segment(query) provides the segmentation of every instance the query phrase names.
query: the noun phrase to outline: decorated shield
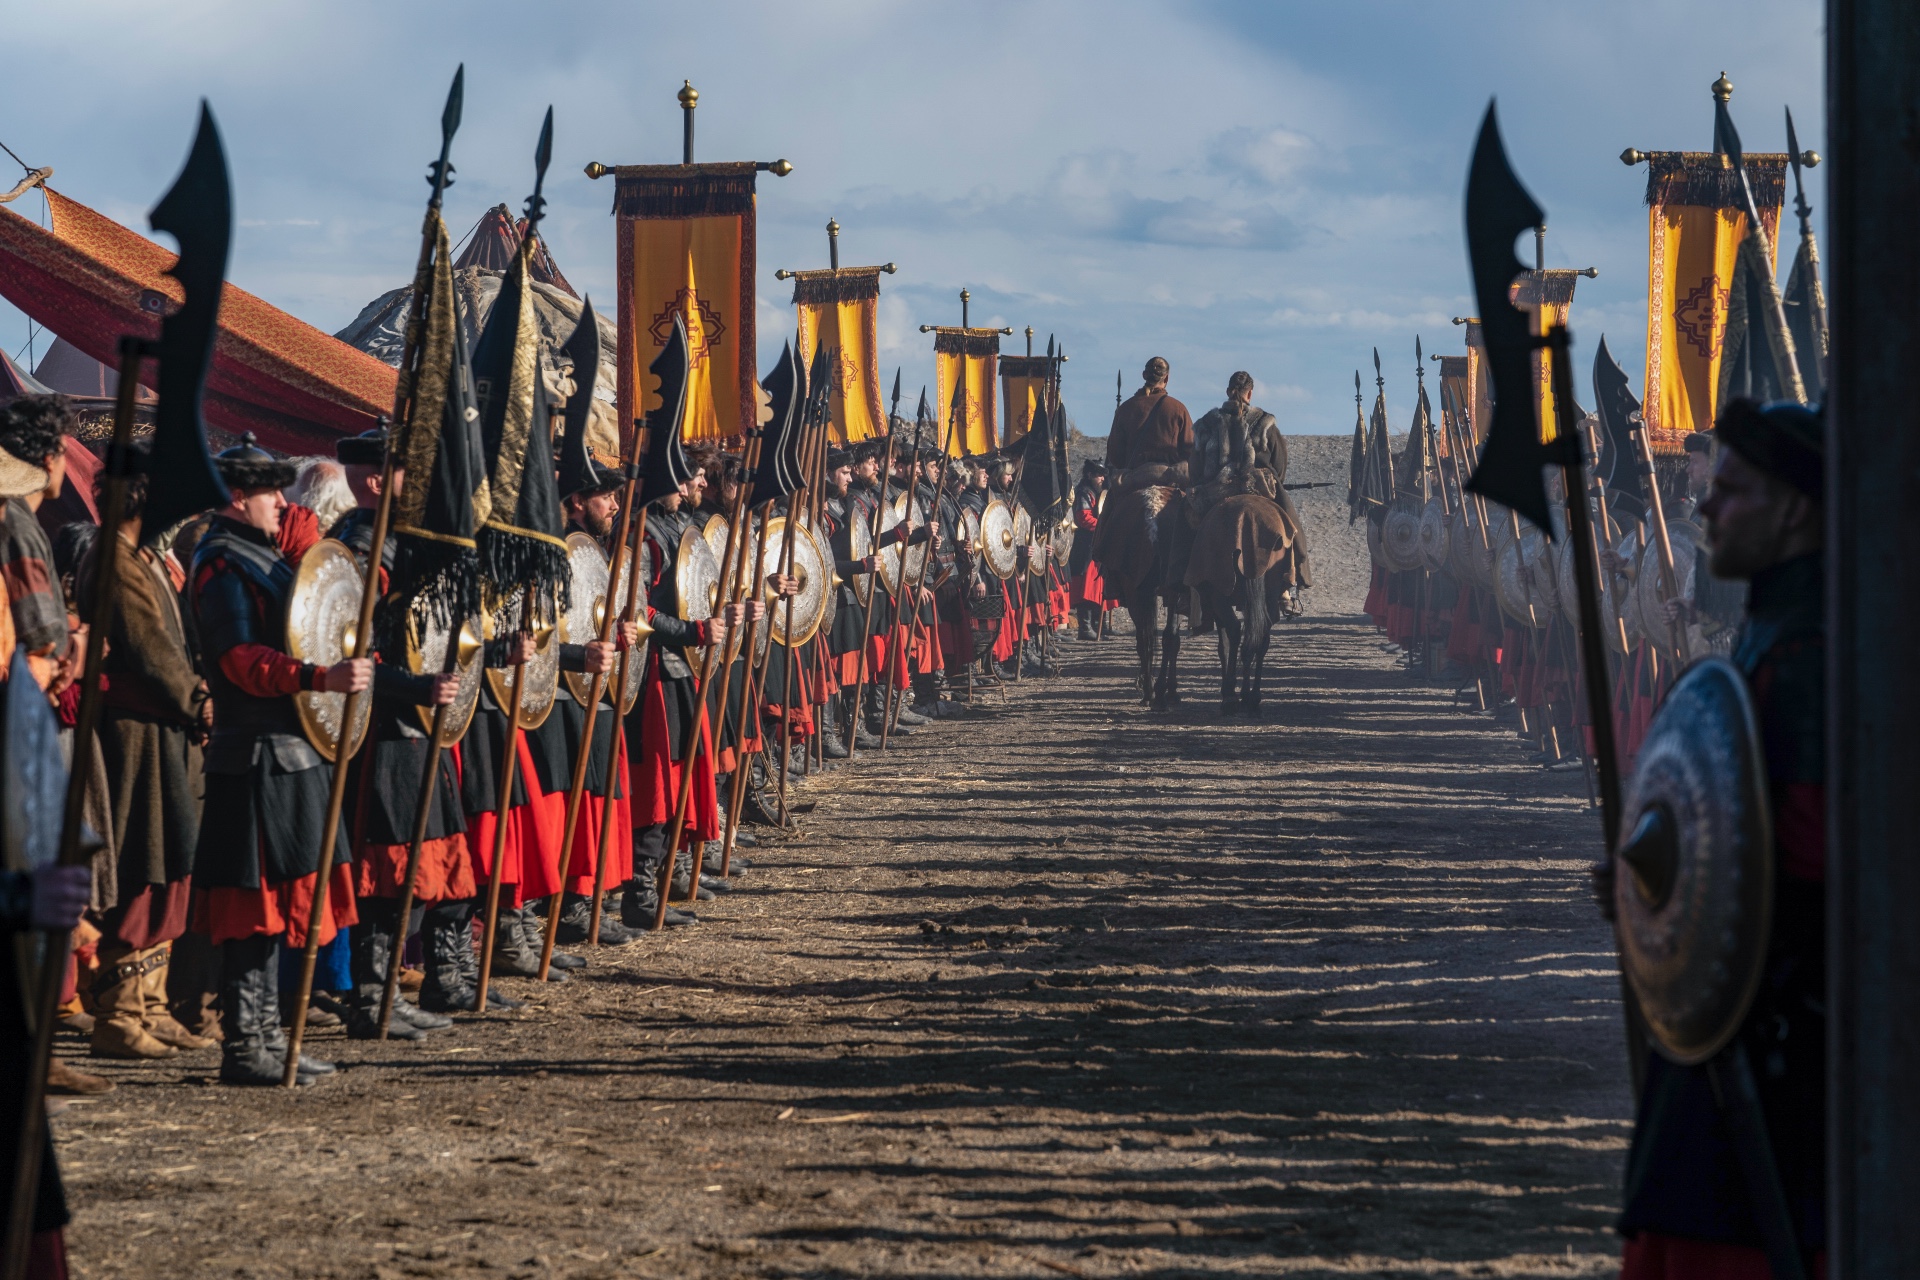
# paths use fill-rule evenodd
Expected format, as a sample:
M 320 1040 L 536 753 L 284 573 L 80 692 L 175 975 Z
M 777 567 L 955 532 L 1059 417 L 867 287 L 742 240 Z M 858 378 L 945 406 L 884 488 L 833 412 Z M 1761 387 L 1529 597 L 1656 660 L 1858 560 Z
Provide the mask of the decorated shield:
M 909 585 L 923 582 L 931 540 L 914 545 L 902 545 L 895 548 L 902 577 L 901 581 Z M 909 528 L 916 531 L 927 523 L 927 515 L 924 505 L 916 494 L 903 493 L 894 503 L 902 519 L 909 521 Z
M 830 570 L 815 539 L 805 526 L 795 524 L 791 541 L 792 561 L 790 574 L 800 582 L 800 593 L 792 598 L 790 625 L 788 602 L 783 598 L 768 597 L 768 622 L 773 639 L 783 644 L 798 645 L 811 638 L 821 623 L 830 580 Z M 787 517 L 780 516 L 769 522 L 763 561 L 762 583 L 771 574 L 782 572 L 787 550 L 789 525 Z
M 872 543 L 871 528 L 867 520 L 859 517 L 849 503 L 848 527 L 850 559 L 857 561 L 864 560 L 871 552 Z M 874 573 L 855 573 L 851 584 L 857 600 L 864 606 L 870 604 L 874 579 Z
M 1639 638 L 1637 594 L 1632 577 L 1604 571 L 1601 576 L 1601 612 L 1605 638 L 1612 652 L 1625 653 Z M 1629 566 L 1637 565 L 1639 552 L 1638 531 L 1632 525 L 1623 528 L 1613 547 L 1614 552 Z
M 637 645 L 626 663 L 627 677 L 619 702 L 621 714 L 629 713 L 637 702 L 644 676 L 652 628 L 647 624 L 645 609 L 636 609 L 634 620 L 641 634 Z M 633 562 L 629 561 L 622 569 L 614 583 L 614 610 L 624 618 L 631 586 Z
M 1641 622 L 1648 634 L 1664 643 L 1670 643 L 1673 629 L 1668 624 L 1661 606 L 1667 595 L 1663 588 L 1662 557 L 1656 535 L 1641 553 L 1640 568 L 1635 585 L 1639 595 L 1638 605 Z M 1697 551 L 1701 541 L 1700 529 L 1691 522 L 1669 518 L 1666 523 L 1673 559 L 1673 580 L 1676 598 L 1684 601 L 1693 599 Z
M 1450 519 L 1441 498 L 1431 497 L 1420 514 L 1419 537 L 1420 555 L 1424 567 L 1435 572 L 1445 571 L 1450 566 Z
M 716 513 L 709 516 L 701 531 L 702 536 L 707 543 L 714 556 L 716 563 L 726 567 L 726 553 L 730 531 L 730 524 L 725 516 Z
M 1729 660 L 1713 655 L 1690 665 L 1667 694 L 1640 748 L 1629 793 L 1614 889 L 1620 956 L 1657 1049 L 1674 1062 L 1691 1065 L 1709 1059 L 1732 1038 L 1752 1004 L 1767 953 L 1773 903 L 1774 846 L 1757 719 L 1745 680 Z
M 1068 570 L 1071 556 L 1074 531 L 1066 521 L 1062 520 L 1054 525 L 1049 535 L 1051 560 L 1064 577 Z
M 1420 546 L 1420 515 L 1403 507 L 1396 506 L 1387 512 L 1381 531 L 1381 549 L 1384 562 L 1390 571 L 1399 572 L 1421 568 L 1423 563 Z
M 529 730 L 538 728 L 552 711 L 559 685 L 559 643 L 555 624 L 536 621 L 534 629 L 536 648 L 533 658 L 522 666 L 488 668 L 486 674 L 489 690 L 503 712 L 510 706 L 513 688 L 524 672 L 527 683 L 522 699 L 519 727 Z M 520 588 L 516 589 L 495 606 L 488 621 L 488 633 L 496 638 L 519 633 L 523 619 Z
M 1370 565 L 1384 568 L 1388 567 L 1381 545 L 1381 522 L 1374 519 L 1369 515 L 1364 519 Z
M 699 530 L 689 527 L 683 535 L 677 551 L 675 572 L 676 596 L 679 616 L 684 620 L 701 621 L 711 617 L 720 603 L 720 568 L 718 560 Z
M 1503 612 L 1514 621 L 1530 628 L 1538 626 L 1540 621 L 1533 612 L 1527 580 L 1523 549 L 1519 540 L 1510 536 L 1500 542 L 1495 553 L 1493 584 L 1494 595 Z
M 1557 577 L 1552 553 L 1555 543 L 1550 543 L 1543 532 L 1530 523 L 1523 526 L 1518 542 L 1525 572 L 1524 579 L 1527 599 L 1537 626 L 1544 627 L 1559 608 Z M 1571 539 L 1563 537 L 1559 541 L 1570 543 Z
M 1004 580 L 1012 577 L 1017 567 L 1017 539 L 1015 534 L 1013 513 L 1003 501 L 995 499 L 987 503 L 979 518 L 979 554 L 987 569 L 996 577 Z
M 353 656 L 364 586 L 361 565 L 348 546 L 334 539 L 322 539 L 303 555 L 288 600 L 285 631 L 289 655 L 300 661 L 326 668 Z M 302 731 L 314 748 L 330 763 L 339 758 L 343 736 L 349 737 L 347 756 L 356 750 L 367 729 L 373 702 L 371 694 L 358 698 L 355 721 L 350 735 L 343 735 L 343 722 L 348 694 L 302 691 L 293 696 Z
M 601 624 L 606 615 L 610 567 L 597 542 L 583 531 L 569 533 L 567 540 L 572 588 L 570 593 L 571 607 L 560 617 L 559 638 L 562 644 L 584 645 L 598 639 Z M 591 699 L 594 677 L 584 672 L 562 671 L 562 676 L 572 696 L 583 706 Z
M 484 645 L 481 619 L 477 616 L 466 621 L 458 631 L 455 669 L 461 680 L 459 692 L 454 702 L 448 706 L 438 744 L 443 747 L 453 746 L 464 736 L 477 706 L 482 680 L 482 657 Z M 445 657 L 450 627 L 430 619 L 410 630 L 407 657 L 410 670 L 415 674 L 438 673 Z M 416 707 L 423 729 L 432 730 L 433 707 Z

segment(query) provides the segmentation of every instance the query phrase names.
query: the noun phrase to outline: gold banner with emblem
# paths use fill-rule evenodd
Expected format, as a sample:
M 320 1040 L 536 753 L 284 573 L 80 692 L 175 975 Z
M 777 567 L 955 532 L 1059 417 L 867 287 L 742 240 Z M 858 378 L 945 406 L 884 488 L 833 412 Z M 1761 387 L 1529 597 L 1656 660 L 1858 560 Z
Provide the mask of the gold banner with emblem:
M 1651 152 L 1646 200 L 1649 209 L 1648 318 L 1643 418 L 1655 453 L 1679 454 L 1687 433 L 1710 429 L 1715 418 L 1731 288 L 1737 254 L 1748 229 L 1734 174 L 1725 157 L 1715 153 Z M 1777 245 L 1779 216 L 1784 198 L 1786 155 L 1748 152 L 1744 158 L 1749 183 L 1771 242 Z
M 884 434 L 885 413 L 877 357 L 877 307 L 881 266 L 793 272 L 797 317 L 797 345 L 802 363 L 809 367 L 820 344 L 837 353 L 835 366 L 829 370 L 832 381 L 830 436 L 838 444 L 854 443 Z
M 754 426 L 759 399 L 755 370 L 755 164 L 744 163 L 613 167 L 617 181 L 614 211 L 618 220 L 618 403 L 623 424 L 659 407 L 646 371 L 671 336 L 673 316 L 681 315 L 687 331 L 690 366 L 682 434 L 687 441 L 738 436 Z
M 1047 406 L 1049 391 L 1054 377 L 1057 356 L 1009 356 L 999 357 L 999 371 L 1003 397 L 1001 441 L 1003 446 L 1011 446 L 1025 437 L 1031 429 L 1036 414 Z
M 1000 333 L 992 329 L 935 328 L 937 398 L 934 407 L 939 416 L 939 438 L 945 441 L 948 454 L 956 457 L 985 454 L 994 451 L 998 445 L 996 393 Z M 957 431 L 948 431 L 956 385 L 961 387 L 962 409 Z

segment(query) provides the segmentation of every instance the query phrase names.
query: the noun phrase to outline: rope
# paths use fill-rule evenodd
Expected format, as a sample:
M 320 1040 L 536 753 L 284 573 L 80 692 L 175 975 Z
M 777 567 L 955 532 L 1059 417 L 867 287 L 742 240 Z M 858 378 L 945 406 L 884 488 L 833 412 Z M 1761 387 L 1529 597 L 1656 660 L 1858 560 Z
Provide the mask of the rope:
M 2 141 L 0 141 L 0 150 L 5 150 L 7 154 L 20 164 L 23 169 L 30 173 L 32 172 L 32 168 L 28 165 Z

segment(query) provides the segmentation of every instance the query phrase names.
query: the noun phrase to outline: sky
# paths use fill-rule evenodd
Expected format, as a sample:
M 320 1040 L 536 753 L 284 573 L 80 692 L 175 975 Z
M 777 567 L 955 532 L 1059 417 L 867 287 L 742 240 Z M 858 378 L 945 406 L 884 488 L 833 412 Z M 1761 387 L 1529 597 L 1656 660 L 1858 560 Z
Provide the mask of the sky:
M 791 160 L 792 175 L 759 179 L 759 366 L 769 368 L 792 327 L 791 289 L 773 271 L 826 266 L 826 221 L 840 222 L 842 264 L 898 263 L 883 283 L 879 333 L 884 384 L 903 366 L 908 399 L 932 377 L 931 339 L 918 325 L 959 323 L 959 290 L 971 290 L 971 322 L 1014 328 L 1002 349 L 1022 352 L 1026 325 L 1065 346 L 1067 408 L 1084 431 L 1104 434 L 1118 370 L 1130 394 L 1149 355 L 1172 362 L 1172 390 L 1199 413 L 1244 368 L 1285 432 L 1350 431 L 1354 373 L 1379 348 L 1394 423 L 1412 416 L 1415 335 L 1431 354 L 1464 349 L 1451 318 L 1472 313 L 1462 230 L 1463 179 L 1479 118 L 1496 96 L 1511 161 L 1548 216 L 1547 265 L 1599 270 L 1579 285 L 1571 325 L 1583 369 L 1601 333 L 1639 385 L 1645 336 L 1646 169 L 1622 166 L 1620 151 L 1711 147 L 1711 82 L 1724 70 L 1747 150 L 1785 150 L 1782 106 L 1792 107 L 1802 147 L 1824 150 L 1823 7 L 1817 0 L 1410 3 L 1147 3 L 1136 0 L 984 0 L 945 6 L 863 0 L 665 5 L 631 0 L 286 2 L 72 0 L 56 5 L 5 0 L 9 70 L 0 95 L 0 139 L 29 165 L 55 167 L 54 188 L 137 229 L 184 159 L 201 96 L 219 119 L 236 185 L 231 281 L 330 333 L 411 274 L 441 105 L 455 64 L 466 63 L 466 101 L 446 219 L 457 237 L 491 205 L 527 199 L 541 114 L 554 106 L 555 146 L 544 235 L 569 280 L 609 310 L 616 292 L 611 179 L 587 180 L 584 165 L 678 161 L 682 80 L 698 88 L 697 160 Z M 0 347 L 25 354 L 28 321 L 0 302 Z M 1826 171 L 1813 170 L 1808 195 L 1820 216 Z M 10 207 L 38 219 L 44 201 L 31 193 Z M 0 190 L 18 175 L 0 154 Z

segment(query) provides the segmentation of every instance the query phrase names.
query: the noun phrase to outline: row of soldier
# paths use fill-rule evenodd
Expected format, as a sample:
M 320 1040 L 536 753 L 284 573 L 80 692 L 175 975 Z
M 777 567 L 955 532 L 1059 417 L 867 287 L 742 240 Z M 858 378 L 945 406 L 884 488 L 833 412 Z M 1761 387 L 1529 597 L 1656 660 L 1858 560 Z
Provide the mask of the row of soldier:
M 1478 439 L 1469 408 L 1444 395 L 1440 414 L 1429 414 L 1423 386 L 1411 431 L 1402 449 L 1387 452 L 1384 425 L 1357 426 L 1349 504 L 1367 522 L 1372 581 L 1364 608 L 1404 667 L 1426 679 L 1452 684 L 1461 703 L 1512 728 L 1547 770 L 1590 768 L 1591 748 L 1575 653 L 1577 601 L 1569 538 L 1554 539 L 1467 489 Z M 1595 480 L 1588 502 L 1600 537 L 1602 629 L 1611 658 L 1611 686 L 1623 763 L 1630 767 L 1664 689 L 1692 656 L 1728 652 L 1741 615 L 1744 588 L 1711 575 L 1699 512 L 1717 457 L 1712 433 L 1691 433 L 1675 456 L 1653 450 L 1637 409 L 1603 344 L 1594 371 L 1601 408 L 1579 424 Z M 1555 504 L 1565 503 L 1557 477 L 1548 484 Z
M 215 458 L 232 502 L 177 529 L 143 530 L 144 479 L 130 485 L 122 519 L 118 611 L 105 643 L 105 719 L 97 740 L 101 787 L 89 813 L 103 837 L 64 1019 L 100 1057 L 157 1060 L 222 1044 L 222 1079 L 241 1084 L 279 1084 L 292 968 L 283 957 L 305 945 L 330 768 L 304 733 L 292 701 L 298 692 L 373 692 L 369 744 L 356 756 L 321 928 L 322 959 L 308 1025 L 344 1025 L 348 1036 L 416 1040 L 476 1006 L 483 958 L 494 976 L 539 976 L 548 908 L 559 894 L 558 943 L 619 946 L 644 932 L 696 923 L 690 902 L 713 899 L 748 864 L 730 849 L 755 845 L 754 829 L 791 823 L 779 799 L 812 772 L 953 715 L 993 683 L 1054 670 L 1051 648 L 1071 610 L 1063 541 L 1024 542 L 1006 562 L 981 554 L 981 526 L 1024 520 L 1006 458 L 959 459 L 878 439 L 824 454 L 825 498 L 793 572 L 770 572 L 760 599 L 710 611 L 680 596 L 724 540 L 744 461 L 715 447 L 689 449 L 689 477 L 649 508 L 642 541 L 647 611 L 604 643 L 587 635 L 517 633 L 484 641 L 482 663 L 497 679 L 416 671 L 403 654 L 314 666 L 288 653 L 287 609 L 302 563 L 324 535 L 365 556 L 382 483 L 386 432 L 340 439 L 335 460 L 288 461 L 245 441 Z M 0 487 L 6 488 L 9 620 L 47 694 L 70 720 L 86 623 L 77 612 L 101 551 L 91 523 L 45 531 L 32 512 L 62 485 L 73 411 L 57 398 L 29 397 L 10 405 L 0 431 Z M 555 680 L 545 718 L 524 717 L 490 951 L 472 941 L 493 877 L 495 794 L 507 720 L 497 676 L 551 654 L 562 673 L 607 676 L 622 649 L 644 645 L 649 655 L 637 697 L 599 717 L 588 743 L 579 681 Z M 774 639 L 750 674 L 741 655 L 726 719 L 696 685 L 700 649 L 767 618 L 829 557 L 830 600 L 817 633 Z M 413 918 L 399 920 L 431 707 L 473 699 L 469 728 L 447 753 L 412 883 Z M 561 497 L 571 541 L 612 554 L 624 473 L 601 458 Z M 685 855 L 658 901 L 676 794 L 690 766 L 697 776 Z M 558 864 L 569 776 L 584 749 L 587 797 L 565 874 Z M 378 1018 L 386 977 L 414 935 L 420 954 L 383 1029 Z M 57 1060 L 54 1091 L 97 1092 L 108 1082 Z M 596 887 L 592 834 L 608 816 L 623 837 L 604 860 Z M 694 766 L 679 753 L 687 719 L 710 720 Z M 561 981 L 585 959 L 560 949 L 546 957 L 546 980 Z M 301 1083 L 329 1074 L 329 1064 L 302 1056 Z M 517 1002 L 490 983 L 485 1004 L 501 1009 Z

